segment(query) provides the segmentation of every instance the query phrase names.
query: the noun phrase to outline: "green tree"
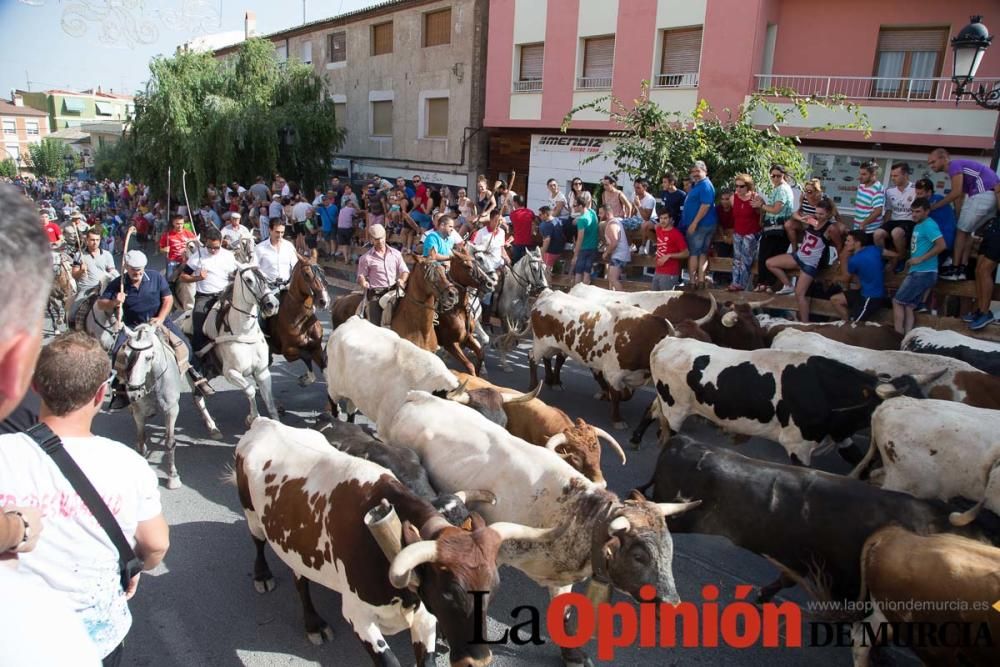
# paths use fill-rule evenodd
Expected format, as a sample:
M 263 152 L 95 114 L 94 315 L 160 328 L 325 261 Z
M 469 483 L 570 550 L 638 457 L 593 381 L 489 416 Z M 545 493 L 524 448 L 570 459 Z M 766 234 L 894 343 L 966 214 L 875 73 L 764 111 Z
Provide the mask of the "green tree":
M 68 146 L 56 139 L 47 137 L 36 143 L 28 144 L 28 160 L 27 164 L 37 177 L 64 178 L 69 170 L 75 163 L 75 158 Z
M 749 173 L 757 184 L 767 183 L 770 164 L 782 164 L 794 178 L 801 181 L 806 174 L 806 167 L 799 149 L 800 136 L 781 133 L 779 128 L 793 118 L 808 119 L 811 107 L 845 111 L 852 118 L 849 122 L 809 128 L 807 134 L 847 128 L 860 130 L 870 137 L 870 125 L 859 107 L 836 97 L 826 98 L 799 95 L 790 89 L 775 89 L 755 94 L 734 113 L 726 108 L 720 117 L 703 99 L 690 115 L 665 111 L 649 98 L 648 82 L 643 82 L 641 95 L 631 106 L 612 96 L 606 96 L 573 109 L 565 116 L 561 129 L 564 133 L 571 125 L 574 115 L 586 109 L 605 113 L 623 128 L 609 133 L 615 140 L 604 151 L 581 161 L 586 163 L 603 156 L 613 159 L 615 176 L 624 172 L 634 179 L 641 176 L 652 179 L 655 184 L 669 171 L 683 176 L 695 160 L 704 160 L 713 183 L 719 185 L 730 183 L 736 173 Z M 759 120 L 770 119 L 769 126 L 759 127 Z
M 180 174 L 185 170 L 189 173 L 188 189 L 192 199 L 204 192 L 208 184 L 238 180 L 246 184 L 259 175 L 268 176 L 277 170 L 306 188 L 324 182 L 333 156 L 343 143 L 344 131 L 336 127 L 333 103 L 325 93 L 324 79 L 317 75 L 311 66 L 294 61 L 278 64 L 271 42 L 253 38 L 243 43 L 234 58 L 220 62 L 205 53 L 180 53 L 171 58 L 156 57 L 151 64 L 151 75 L 145 91 L 137 97 L 132 128 L 125 140 L 128 171 L 134 177 L 151 185 L 155 193 L 165 193 L 167 166 L 173 167 L 175 196 L 180 194 Z
M 131 158 L 129 152 L 131 144 L 123 140 L 113 144 L 107 144 L 97 149 L 94 154 L 93 175 L 98 179 L 110 179 L 119 181 L 128 175 L 129 162 Z
M 0 161 L 0 177 L 15 178 L 18 174 L 17 166 L 15 162 L 12 158 L 8 158 Z

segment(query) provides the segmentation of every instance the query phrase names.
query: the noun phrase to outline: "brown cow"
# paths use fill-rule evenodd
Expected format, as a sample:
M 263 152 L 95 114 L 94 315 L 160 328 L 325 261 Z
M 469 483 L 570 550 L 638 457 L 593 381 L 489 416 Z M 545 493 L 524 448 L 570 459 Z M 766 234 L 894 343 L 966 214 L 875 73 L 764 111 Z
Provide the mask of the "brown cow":
M 625 453 L 614 437 L 602 429 L 589 425 L 579 418 L 574 421 L 563 411 L 547 404 L 535 397 L 540 389 L 540 384 L 533 394 L 524 395 L 528 400 L 513 400 L 503 403 L 503 409 L 507 416 L 506 429 L 513 435 L 535 445 L 551 449 L 587 478 L 603 487 L 608 486 L 602 474 L 600 439 L 604 440 L 617 451 L 624 465 L 627 460 Z M 485 380 L 457 371 L 452 371 L 466 387 L 467 391 L 482 389 L 491 389 L 501 394 L 521 397 L 521 393 L 515 390 L 494 385 Z
M 764 331 L 765 347 L 769 347 L 780 332 L 789 328 L 815 333 L 845 344 L 875 350 L 900 350 L 903 336 L 895 331 L 893 327 L 870 322 L 856 323 L 837 322 L 821 323 L 803 323 L 760 315 L 758 319 Z
M 874 613 L 866 619 L 872 635 L 879 630 L 878 623 L 889 623 L 895 634 L 894 640 L 908 646 L 927 664 L 993 666 L 1000 664 L 1000 611 L 995 607 L 1000 599 L 1000 549 L 956 535 L 944 534 L 922 536 L 893 525 L 874 533 L 865 543 L 861 557 L 862 580 L 867 590 L 863 599 L 871 599 Z M 854 654 L 856 666 L 867 666 L 872 642 L 862 641 L 864 626 L 857 624 L 854 630 Z M 917 641 L 918 625 L 924 625 L 925 642 Z M 928 626 L 939 640 L 934 642 L 926 641 Z M 969 646 L 959 640 L 967 633 Z

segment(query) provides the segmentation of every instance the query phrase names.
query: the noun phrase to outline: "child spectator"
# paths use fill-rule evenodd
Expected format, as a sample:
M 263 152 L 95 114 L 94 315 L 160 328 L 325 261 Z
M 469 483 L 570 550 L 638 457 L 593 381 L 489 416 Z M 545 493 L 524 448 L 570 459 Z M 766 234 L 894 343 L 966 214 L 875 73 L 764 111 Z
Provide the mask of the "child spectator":
M 905 262 L 909 272 L 893 299 L 894 325 L 897 332 L 901 334 L 907 334 L 914 326 L 914 309 L 923 303 L 924 294 L 936 284 L 938 276 L 938 266 L 937 255 L 945 251 L 945 241 L 936 223 L 930 216 L 930 201 L 925 198 L 917 198 L 911 206 L 914 224 L 910 248 L 910 258 Z
M 656 209 L 658 220 L 656 232 L 657 237 L 656 266 L 651 288 L 655 291 L 667 291 L 672 290 L 679 284 L 681 277 L 681 260 L 688 258 L 689 254 L 684 235 L 674 225 L 674 221 L 670 212 L 671 208 L 661 202 Z
M 540 221 L 539 230 L 543 240 L 541 247 L 544 262 L 552 271 L 565 248 L 565 239 L 560 221 L 554 219 L 550 207 L 546 205 L 539 208 L 539 217 Z

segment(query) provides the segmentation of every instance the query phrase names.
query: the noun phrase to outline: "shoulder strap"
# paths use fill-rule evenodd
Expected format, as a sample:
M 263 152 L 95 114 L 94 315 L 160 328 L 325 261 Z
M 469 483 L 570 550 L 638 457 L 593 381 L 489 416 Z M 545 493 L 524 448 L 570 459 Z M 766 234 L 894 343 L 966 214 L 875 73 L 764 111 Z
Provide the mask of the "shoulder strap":
M 142 569 L 142 563 L 137 557 L 116 520 L 98 492 L 74 460 L 65 449 L 61 440 L 46 424 L 39 422 L 26 430 L 25 434 L 32 438 L 53 461 L 83 501 L 112 542 L 119 554 L 119 566 L 123 590 L 127 590 L 132 577 Z

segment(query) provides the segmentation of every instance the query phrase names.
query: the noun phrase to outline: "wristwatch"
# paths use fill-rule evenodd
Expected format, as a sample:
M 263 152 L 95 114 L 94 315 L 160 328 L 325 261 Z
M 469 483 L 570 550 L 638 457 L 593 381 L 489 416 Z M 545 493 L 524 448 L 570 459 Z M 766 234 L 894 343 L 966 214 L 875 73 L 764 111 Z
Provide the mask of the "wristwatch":
M 23 544 L 27 543 L 30 538 L 30 524 L 21 512 L 17 510 L 12 510 L 4 512 L 4 516 L 11 515 L 16 515 L 21 520 L 23 528 L 23 534 L 20 542 L 12 547 L 9 551 L 15 551 Z

